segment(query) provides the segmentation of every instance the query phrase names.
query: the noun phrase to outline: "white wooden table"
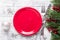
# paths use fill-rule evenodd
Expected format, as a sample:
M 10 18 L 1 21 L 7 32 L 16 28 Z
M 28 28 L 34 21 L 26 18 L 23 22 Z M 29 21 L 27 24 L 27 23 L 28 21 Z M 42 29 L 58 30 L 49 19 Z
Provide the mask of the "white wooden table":
M 27 36 L 23 36 L 17 33 L 13 26 L 12 20 L 13 20 L 14 13 L 19 9 L 26 6 L 33 7 L 39 11 L 40 13 L 41 11 L 41 6 L 44 5 L 46 6 L 46 8 L 45 6 L 46 10 L 49 3 L 49 0 L 37 0 L 39 1 L 35 0 L 3 0 L 5 1 L 1 0 L 0 1 L 0 40 L 44 40 L 43 37 L 42 35 L 41 37 L 41 30 L 36 34 L 32 36 L 28 37 Z M 44 36 L 46 40 L 49 40 L 50 38 L 50 33 L 46 30 L 48 29 L 44 28 Z M 42 17 L 42 19 L 45 13 L 41 13 Z M 44 3 L 45 1 L 45 5 Z M 48 5 L 46 5 L 46 4 L 47 4 Z M 9 23 L 10 23 L 10 24 L 9 25 Z M 45 26 L 44 25 L 44 27 L 45 27 Z

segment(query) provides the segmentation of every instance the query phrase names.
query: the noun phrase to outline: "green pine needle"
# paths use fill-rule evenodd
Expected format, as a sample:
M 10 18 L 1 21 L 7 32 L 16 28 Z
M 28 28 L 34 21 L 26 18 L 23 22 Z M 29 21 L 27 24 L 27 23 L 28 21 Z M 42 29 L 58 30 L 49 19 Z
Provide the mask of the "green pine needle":
M 53 19 L 60 20 L 60 12 L 58 12 L 54 10 L 52 10 L 50 9 L 48 13 L 48 17 L 52 17 Z

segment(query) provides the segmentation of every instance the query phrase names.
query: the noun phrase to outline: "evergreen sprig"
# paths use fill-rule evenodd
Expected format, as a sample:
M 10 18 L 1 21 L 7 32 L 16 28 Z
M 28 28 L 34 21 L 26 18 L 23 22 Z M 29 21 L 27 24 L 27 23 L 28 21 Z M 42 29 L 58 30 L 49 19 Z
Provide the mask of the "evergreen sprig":
M 52 5 L 59 6 L 60 6 L 60 0 L 53 0 L 50 2 L 54 4 Z
M 57 20 L 60 20 L 60 12 L 58 12 L 54 10 L 52 10 L 50 9 L 48 13 L 48 17 L 50 17 Z

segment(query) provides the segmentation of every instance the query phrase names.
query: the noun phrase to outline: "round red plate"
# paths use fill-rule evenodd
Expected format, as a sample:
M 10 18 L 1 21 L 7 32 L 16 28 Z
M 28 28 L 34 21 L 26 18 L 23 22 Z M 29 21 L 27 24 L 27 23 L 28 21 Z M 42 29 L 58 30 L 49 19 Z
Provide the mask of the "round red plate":
M 36 9 L 29 7 L 25 7 L 20 9 L 15 13 L 13 20 L 13 24 L 18 33 L 29 36 L 36 33 L 41 29 L 42 25 L 42 19 L 40 14 Z

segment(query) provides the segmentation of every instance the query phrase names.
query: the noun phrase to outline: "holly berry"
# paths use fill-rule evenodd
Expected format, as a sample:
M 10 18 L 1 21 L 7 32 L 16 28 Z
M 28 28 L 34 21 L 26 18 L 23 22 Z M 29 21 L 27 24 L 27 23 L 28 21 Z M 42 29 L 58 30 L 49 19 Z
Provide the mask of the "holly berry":
M 56 20 L 51 18 L 48 19 L 47 17 L 46 21 L 48 22 L 52 22 L 50 21 L 56 22 Z
M 56 34 L 58 34 L 57 29 L 53 29 L 52 32 Z
M 58 6 L 53 6 L 52 9 L 58 12 L 60 12 L 60 7 Z
M 51 22 L 51 19 L 46 19 L 47 22 Z
M 53 28 L 51 27 L 49 27 L 47 28 L 49 32 L 52 31 Z
M 51 18 L 51 21 L 56 22 L 56 20 Z
M 47 28 L 50 33 L 51 31 L 56 34 L 58 34 L 57 29 L 56 29 L 52 27 L 49 27 Z
M 58 34 L 58 32 L 56 31 L 52 33 Z

